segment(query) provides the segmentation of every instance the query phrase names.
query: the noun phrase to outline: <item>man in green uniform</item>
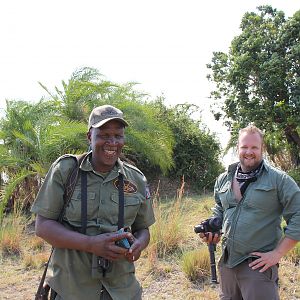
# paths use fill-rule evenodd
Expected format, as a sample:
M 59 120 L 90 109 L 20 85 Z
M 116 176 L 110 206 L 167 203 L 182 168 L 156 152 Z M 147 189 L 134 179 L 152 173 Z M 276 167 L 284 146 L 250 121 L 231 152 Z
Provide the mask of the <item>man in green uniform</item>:
M 63 208 L 63 196 L 68 176 L 75 164 L 75 160 L 71 155 L 62 157 L 56 160 L 51 167 L 32 207 L 32 212 L 37 213 L 36 224 L 36 234 L 52 245 L 54 249 L 50 265 L 52 273 L 48 281 L 51 288 L 57 293 L 55 300 L 110 299 L 141 299 L 141 288 L 135 276 L 134 262 L 140 257 L 142 250 L 147 247 L 150 237 L 148 227 L 155 222 L 150 195 L 145 177 L 142 172 L 135 167 L 120 160 L 119 156 L 124 145 L 124 130 L 128 123 L 124 120 L 122 111 L 110 105 L 103 105 L 94 109 L 90 115 L 87 135 L 91 150 L 84 158 L 80 166 L 80 173 L 86 172 L 86 227 L 85 234 L 81 233 L 82 229 L 81 197 L 82 192 L 81 177 L 79 176 L 71 199 L 65 210 L 61 224 L 57 221 Z M 123 174 L 124 196 L 124 227 L 129 227 L 131 232 L 117 233 L 119 218 L 119 189 L 120 179 L 119 174 Z M 121 247 L 115 243 L 126 238 L 132 243 L 129 249 Z
M 221 288 L 220 299 L 225 300 L 248 300 L 279 299 L 278 290 L 278 264 L 281 258 L 291 249 L 295 246 L 300 239 L 300 190 L 294 180 L 284 172 L 271 166 L 262 156 L 263 148 L 263 133 L 256 127 L 251 125 L 239 131 L 238 148 L 239 162 L 228 167 L 228 171 L 220 175 L 216 181 L 215 188 L 215 196 L 214 217 L 221 217 L 223 221 L 222 256 L 219 263 L 219 267 Z M 200 233 L 200 237 L 206 242 L 218 243 L 220 236 Z M 281 222 L 282 216 L 287 223 L 282 236 Z

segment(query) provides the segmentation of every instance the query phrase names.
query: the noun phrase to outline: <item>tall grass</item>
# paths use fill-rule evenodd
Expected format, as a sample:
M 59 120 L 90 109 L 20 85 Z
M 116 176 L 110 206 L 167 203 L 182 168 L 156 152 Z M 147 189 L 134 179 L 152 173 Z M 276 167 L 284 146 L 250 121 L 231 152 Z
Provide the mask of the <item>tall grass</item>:
M 25 218 L 18 214 L 13 214 L 3 219 L 2 225 L 0 229 L 0 247 L 1 253 L 3 256 L 12 255 L 19 255 L 21 252 L 21 244 L 22 236 L 25 226 L 26 222 Z
M 176 252 L 179 248 L 181 243 L 184 238 L 184 232 L 181 230 L 182 224 L 181 202 L 183 194 L 184 188 L 184 182 L 182 182 L 181 188 L 177 192 L 177 196 L 175 200 L 170 203 L 168 208 L 166 210 L 166 206 L 160 203 L 158 197 L 158 190 L 154 197 L 153 204 L 154 212 L 156 220 L 155 224 L 150 228 L 151 234 L 151 239 L 150 244 L 148 247 L 148 254 L 152 260 L 156 257 L 161 258 L 165 258 L 169 254 Z
M 153 202 L 156 223 L 150 228 L 151 234 L 151 241 L 146 251 L 149 267 L 154 273 L 156 271 L 161 272 L 162 268 L 159 267 L 163 261 L 167 261 L 171 258 L 170 262 L 176 260 L 181 266 L 188 279 L 192 281 L 199 281 L 203 282 L 209 275 L 210 266 L 209 253 L 206 245 L 202 244 L 198 236 L 193 232 L 193 226 L 203 219 L 207 218 L 209 211 L 208 207 L 204 198 L 198 201 L 183 198 L 184 192 L 184 178 L 183 176 L 181 186 L 177 191 L 177 195 L 175 199 L 163 203 L 159 202 L 158 189 L 155 195 Z

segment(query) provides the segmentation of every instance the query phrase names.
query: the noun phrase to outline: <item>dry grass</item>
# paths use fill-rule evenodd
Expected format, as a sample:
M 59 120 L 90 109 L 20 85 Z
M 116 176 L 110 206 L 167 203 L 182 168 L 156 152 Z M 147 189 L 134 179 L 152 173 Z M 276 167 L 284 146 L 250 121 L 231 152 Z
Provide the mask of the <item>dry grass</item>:
M 1 254 L 4 256 L 16 255 L 20 255 L 21 253 L 21 243 L 22 235 L 25 225 L 25 220 L 22 216 L 16 215 L 12 216 L 11 216 L 4 219 L 1 225 L 0 232 L 0 246 Z
M 218 299 L 218 285 L 210 283 L 210 276 L 206 258 L 208 259 L 208 249 L 194 232 L 192 228 L 211 214 L 210 209 L 213 202 L 212 197 L 186 198 L 182 197 L 179 190 L 178 197 L 172 200 L 161 202 L 156 198 L 155 209 L 157 221 L 155 225 L 151 227 L 152 239 L 150 244 L 136 264 L 136 274 L 143 287 L 143 300 L 152 300 L 170 299 L 177 300 L 197 300 Z M 42 265 L 48 258 L 50 247 L 34 236 L 32 232 L 24 231 L 23 221 L 10 220 L 7 224 L 13 224 L 21 230 L 8 240 L 18 241 L 13 249 L 18 249 L 19 255 L 14 255 L 15 251 L 7 251 L 7 244 L 14 244 L 6 242 L 12 231 L 11 227 L 7 225 L 1 229 L 1 244 L 0 267 L 2 271 L 0 275 L 0 299 L 17 299 L 23 300 L 32 299 L 37 287 L 43 270 Z M 279 268 L 280 276 L 280 290 L 281 300 L 293 300 L 300 299 L 300 282 L 299 253 L 299 247 L 282 261 Z M 220 253 L 220 246 L 217 246 L 216 260 Z
M 191 281 L 205 281 L 208 275 L 209 277 L 210 264 L 209 253 L 208 255 L 207 247 L 203 246 L 199 248 L 200 249 L 184 252 L 182 258 L 182 270 Z

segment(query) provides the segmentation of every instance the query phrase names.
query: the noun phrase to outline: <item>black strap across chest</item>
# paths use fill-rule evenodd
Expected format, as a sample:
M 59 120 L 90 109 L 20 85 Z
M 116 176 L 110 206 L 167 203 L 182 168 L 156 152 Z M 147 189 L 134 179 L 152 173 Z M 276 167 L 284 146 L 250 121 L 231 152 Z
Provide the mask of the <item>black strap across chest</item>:
M 87 172 L 81 170 L 81 233 L 86 234 L 87 222 Z M 118 223 L 118 230 L 124 227 L 124 184 L 123 175 L 119 172 L 118 181 L 119 202 Z
M 86 233 L 87 221 L 87 172 L 83 171 L 81 171 L 81 232 L 85 234 Z

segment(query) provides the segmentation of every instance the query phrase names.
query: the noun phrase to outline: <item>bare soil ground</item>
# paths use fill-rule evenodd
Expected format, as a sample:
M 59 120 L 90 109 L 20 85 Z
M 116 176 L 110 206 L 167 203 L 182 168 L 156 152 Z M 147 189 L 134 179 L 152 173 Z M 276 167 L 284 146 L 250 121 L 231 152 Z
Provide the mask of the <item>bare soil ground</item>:
M 143 299 L 148 300 L 161 300 L 165 299 L 180 300 L 208 300 L 218 299 L 218 285 L 212 285 L 207 281 L 197 284 L 190 282 L 182 271 L 179 265 L 170 263 L 161 263 L 160 267 L 154 270 L 145 272 L 143 266 L 146 262 L 146 258 L 141 258 L 137 263 L 137 276 L 143 287 Z M 6 259 L 2 259 L 0 265 L 0 299 L 30 300 L 34 299 L 34 295 L 40 279 L 43 269 L 25 269 L 20 260 L 16 258 L 10 258 Z M 280 270 L 280 292 L 282 300 L 300 300 L 300 268 L 287 261 L 283 261 Z

